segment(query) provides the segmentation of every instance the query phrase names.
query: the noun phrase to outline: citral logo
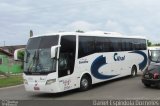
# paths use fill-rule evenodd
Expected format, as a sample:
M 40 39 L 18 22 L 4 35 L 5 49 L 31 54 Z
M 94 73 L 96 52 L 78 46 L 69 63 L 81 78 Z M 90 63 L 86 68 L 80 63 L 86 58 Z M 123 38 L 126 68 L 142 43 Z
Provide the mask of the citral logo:
M 121 61 L 125 60 L 125 55 L 123 56 L 119 56 L 118 53 L 114 53 L 114 60 L 117 61 Z

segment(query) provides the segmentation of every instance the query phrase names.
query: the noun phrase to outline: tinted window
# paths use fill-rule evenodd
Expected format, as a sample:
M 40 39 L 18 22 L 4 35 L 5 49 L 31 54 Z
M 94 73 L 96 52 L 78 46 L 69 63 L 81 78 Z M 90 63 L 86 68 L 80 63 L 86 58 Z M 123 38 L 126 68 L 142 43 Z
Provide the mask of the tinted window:
M 58 36 L 46 36 L 48 37 L 44 37 L 41 39 L 40 48 L 50 48 L 50 47 L 58 44 Z
M 142 39 L 135 39 L 133 40 L 134 50 L 146 50 L 146 40 Z
M 123 39 L 126 41 L 124 41 L 125 45 L 125 51 L 129 51 L 133 50 L 133 38 L 132 40 L 127 38 Z
M 126 51 L 126 40 L 125 39 L 121 39 L 122 43 L 121 41 L 121 45 L 122 51 Z
M 118 51 L 119 49 L 118 41 L 119 43 L 118 39 L 114 38 L 110 38 L 110 39 L 112 46 L 112 50 L 110 51 Z
M 104 38 L 100 37 L 95 37 L 95 52 L 99 53 L 97 52 L 103 52 L 104 50 L 104 40 L 105 42 Z
M 58 72 L 58 76 L 61 77 L 69 75 L 73 73 L 74 69 L 75 59 L 76 43 L 76 36 L 72 35 L 66 35 L 61 37 L 61 41 L 60 45 L 61 44 L 59 57 L 58 70 L 59 70 Z
M 93 54 L 95 52 L 95 48 L 94 45 L 95 47 L 94 37 L 86 37 L 80 36 L 79 39 L 79 51 L 78 58 L 86 56 L 90 54 Z
M 123 51 L 124 47 L 123 49 L 122 45 L 124 46 L 123 42 L 122 44 L 122 40 L 121 38 L 109 38 L 110 40 L 110 52 L 119 51 Z
M 141 50 L 146 50 L 147 49 L 146 46 L 146 40 L 141 40 Z
M 117 46 L 116 50 L 119 51 L 123 51 L 122 48 L 122 39 L 118 38 L 116 38 L 117 43 L 116 41 L 117 45 Z
M 113 52 L 113 49 L 111 45 L 111 42 L 109 38 L 102 38 L 104 39 L 104 43 L 103 46 L 104 44 L 103 48 L 104 47 L 103 51 L 106 52 L 108 52 L 112 50 Z
M 78 58 L 86 56 L 94 53 L 105 52 L 111 52 L 124 51 L 141 50 L 146 50 L 146 43 L 144 39 L 142 40 L 137 39 L 121 38 L 105 37 L 98 37 L 88 36 L 90 37 L 84 36 L 80 36 L 79 39 L 79 51 Z
M 42 48 L 40 49 L 45 48 L 50 48 L 50 47 L 58 44 L 58 40 L 59 36 L 57 35 L 53 36 L 44 36 L 40 37 L 30 38 L 27 44 L 27 47 L 25 48 L 30 49 L 39 49 Z
M 76 45 L 76 39 L 75 41 L 76 37 L 73 35 L 74 36 L 70 35 L 67 36 L 68 35 L 66 35 L 64 36 L 62 36 L 61 39 L 61 47 L 60 51 L 61 53 L 64 52 L 62 53 L 71 52 L 74 54 L 75 54 L 75 50 L 76 46 L 75 43 Z
M 37 49 L 39 47 L 41 38 L 39 37 L 35 37 L 37 38 L 30 38 L 27 44 L 26 48 L 29 49 Z

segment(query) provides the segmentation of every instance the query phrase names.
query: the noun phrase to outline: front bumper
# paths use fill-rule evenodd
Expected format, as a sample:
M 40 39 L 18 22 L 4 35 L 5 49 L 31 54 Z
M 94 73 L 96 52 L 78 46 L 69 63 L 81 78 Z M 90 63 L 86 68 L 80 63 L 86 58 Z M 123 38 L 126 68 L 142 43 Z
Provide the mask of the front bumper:
M 50 73 L 52 74 L 44 75 L 34 75 L 30 76 L 32 75 L 27 75 L 23 74 L 24 84 L 25 90 L 31 92 L 40 92 L 45 93 L 43 92 L 48 93 L 56 93 L 61 91 L 60 87 L 59 89 L 59 85 L 58 81 L 53 82 L 49 84 L 46 84 L 47 81 L 52 79 L 56 79 L 57 78 L 56 75 L 58 74 L 54 73 Z
M 50 85 L 40 84 L 41 83 L 38 84 L 30 83 L 28 84 L 24 84 L 25 88 L 25 90 L 31 92 L 35 92 L 48 93 L 56 93 L 60 92 L 60 89 L 57 87 L 59 87 L 57 83 L 54 83 Z

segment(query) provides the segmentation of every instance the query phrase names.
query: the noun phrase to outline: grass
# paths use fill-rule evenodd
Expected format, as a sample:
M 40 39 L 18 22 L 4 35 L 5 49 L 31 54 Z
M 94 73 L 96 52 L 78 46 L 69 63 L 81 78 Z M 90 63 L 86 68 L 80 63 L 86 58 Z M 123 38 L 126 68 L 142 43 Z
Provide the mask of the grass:
M 23 83 L 23 79 L 22 76 L 18 75 L 14 75 L 12 76 L 1 78 L 0 79 L 0 88 L 5 87 L 13 86 L 18 85 Z

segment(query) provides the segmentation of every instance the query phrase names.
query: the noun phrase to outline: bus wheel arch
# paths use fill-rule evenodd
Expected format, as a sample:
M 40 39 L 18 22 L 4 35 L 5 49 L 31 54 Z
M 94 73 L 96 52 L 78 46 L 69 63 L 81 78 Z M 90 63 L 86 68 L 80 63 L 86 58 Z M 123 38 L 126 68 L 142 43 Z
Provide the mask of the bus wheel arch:
M 80 91 L 86 91 L 91 88 L 92 84 L 92 79 L 90 74 L 86 73 L 82 75 L 80 82 Z
M 133 77 L 137 76 L 137 66 L 134 64 L 131 69 L 131 77 Z

